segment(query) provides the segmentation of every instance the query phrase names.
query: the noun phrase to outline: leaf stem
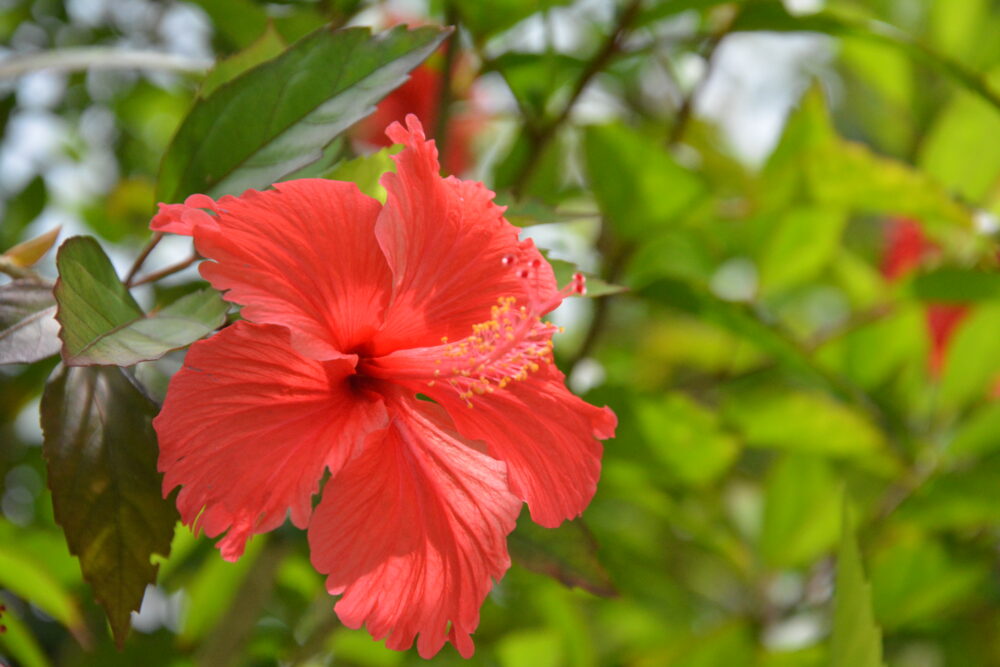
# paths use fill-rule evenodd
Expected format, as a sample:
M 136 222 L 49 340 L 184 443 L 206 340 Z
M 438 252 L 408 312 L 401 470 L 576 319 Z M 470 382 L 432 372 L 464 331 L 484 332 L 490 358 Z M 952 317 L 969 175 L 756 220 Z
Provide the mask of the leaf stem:
M 156 281 L 168 276 L 186 269 L 201 258 L 197 253 L 193 253 L 190 257 L 180 262 L 155 272 L 149 274 L 138 280 L 127 283 L 127 287 L 135 287 Z
M 123 282 L 128 287 L 133 286 L 133 281 L 136 275 L 141 268 L 148 257 L 165 235 L 161 232 L 154 232 L 150 240 L 142 250 L 134 262 Z

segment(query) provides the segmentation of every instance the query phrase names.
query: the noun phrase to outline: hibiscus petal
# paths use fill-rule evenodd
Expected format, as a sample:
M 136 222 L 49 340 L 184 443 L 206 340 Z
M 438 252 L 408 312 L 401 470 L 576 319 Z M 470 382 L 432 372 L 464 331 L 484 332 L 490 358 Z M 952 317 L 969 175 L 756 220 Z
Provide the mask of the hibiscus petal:
M 218 545 L 225 559 L 237 560 L 251 535 L 266 532 L 282 524 L 289 509 L 294 525 L 305 528 L 312 510 L 311 497 L 316 493 L 325 466 L 336 473 L 357 452 L 368 433 L 386 427 L 387 415 L 381 397 L 356 389 L 348 379 L 354 372 L 352 365 L 343 359 L 323 362 L 304 357 L 291 347 L 287 328 L 239 322 L 211 338 L 192 345 L 182 369 L 173 378 L 162 410 L 153 423 L 160 443 L 159 470 L 164 473 L 163 495 L 182 484 L 176 503 L 183 520 L 213 537 L 227 532 Z
M 508 491 L 504 464 L 464 444 L 452 430 L 439 406 L 409 399 L 407 403 L 391 404 L 392 421 L 384 433 L 372 435 L 363 452 L 328 483 L 308 529 L 313 564 L 320 572 L 328 573 L 327 587 L 331 594 L 343 594 L 335 609 L 343 624 L 354 629 L 365 625 L 376 640 L 388 636 L 387 647 L 394 649 L 409 649 L 418 633 L 417 647 L 421 656 L 429 659 L 449 639 L 464 657 L 471 657 L 474 648 L 470 635 L 479 622 L 479 608 L 492 585 L 510 566 L 505 537 L 514 527 L 521 502 Z
M 225 196 L 216 203 L 202 194 L 188 199 L 184 205 L 163 206 L 151 225 L 154 229 L 194 235 L 197 250 L 212 261 L 201 265 L 201 274 L 219 290 L 228 290 L 225 299 L 244 305 L 243 318 L 260 323 L 280 324 L 293 330 L 293 344 L 304 353 L 321 360 L 347 356 L 365 343 L 381 323 L 382 312 L 389 295 L 391 274 L 373 233 L 380 206 L 378 202 L 360 193 L 354 184 L 320 179 L 305 179 L 276 184 L 273 190 L 259 192 L 251 190 L 238 197 Z M 215 212 L 214 217 L 204 211 L 204 207 Z
M 441 177 L 435 142 L 426 140 L 420 122 L 412 115 L 407 117 L 408 130 L 395 122 L 387 131 L 389 137 L 407 147 L 394 158 L 398 169 L 381 177 L 388 198 L 376 224 L 376 234 L 393 273 L 393 296 L 386 313 L 383 329 L 378 336 L 372 354 L 381 355 L 397 349 L 437 345 L 442 337 L 461 338 L 470 334 L 472 326 L 487 319 L 491 308 L 500 297 L 514 296 L 521 303 L 558 304 L 555 278 L 531 240 L 518 241 L 518 229 L 503 218 L 503 209 L 493 203 L 494 194 L 478 182 Z
M 486 441 L 490 455 L 507 463 L 511 491 L 527 502 L 533 520 L 542 526 L 553 527 L 582 513 L 593 496 L 600 473 L 602 445 L 599 439 L 613 438 L 618 419 L 608 407 L 600 408 L 589 404 L 569 392 L 564 383 L 564 376 L 554 365 L 546 364 L 523 380 L 512 382 L 503 389 L 473 397 L 471 408 L 443 383 L 418 389 L 435 399 L 448 410 L 460 433 L 469 438 Z

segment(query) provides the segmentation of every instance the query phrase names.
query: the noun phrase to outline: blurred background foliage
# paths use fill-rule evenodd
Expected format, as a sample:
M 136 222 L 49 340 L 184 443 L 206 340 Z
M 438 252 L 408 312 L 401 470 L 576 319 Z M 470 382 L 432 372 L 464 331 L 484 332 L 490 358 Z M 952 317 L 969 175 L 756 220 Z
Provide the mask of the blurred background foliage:
M 385 145 L 380 129 L 407 111 L 417 112 L 436 136 L 448 171 L 486 182 L 565 274 L 572 262 L 604 281 L 556 313 L 568 330 L 555 344 L 559 363 L 588 402 L 611 405 L 620 419 L 618 438 L 607 443 L 602 483 L 583 519 L 548 532 L 523 519 L 510 541 L 515 564 L 484 604 L 473 664 L 509 667 L 877 664 L 878 627 L 882 629 L 885 664 L 901 666 L 1000 665 L 1000 297 L 996 239 L 1000 188 L 1000 4 L 991 0 L 577 0 L 294 1 L 4 0 L 0 2 L 0 251 L 55 228 L 97 236 L 122 276 L 148 237 L 160 162 L 192 101 L 322 25 L 454 24 L 458 31 L 376 113 L 332 143 L 325 172 L 378 196 L 377 176 L 390 166 L 384 152 L 356 159 Z M 285 529 L 254 539 L 241 562 L 224 563 L 209 542 L 179 527 L 121 653 L 55 522 L 38 427 L 38 400 L 56 359 L 0 367 L 0 618 L 0 662 L 24 665 L 421 665 L 415 652 L 397 653 L 337 623 L 321 577 L 310 567 L 304 533 Z M 172 302 L 201 284 L 192 269 L 134 291 L 146 310 Z M 15 71 L 24 58 L 84 47 L 114 49 L 59 69 Z M 161 244 L 146 267 L 153 272 L 187 255 L 189 245 L 175 238 Z M 449 646 L 431 663 L 462 663 Z M 135 54 L 151 52 L 159 62 L 134 68 Z M 212 62 L 240 53 L 204 81 Z M 55 276 L 51 256 L 39 271 Z M 159 367 L 178 368 L 176 353 Z

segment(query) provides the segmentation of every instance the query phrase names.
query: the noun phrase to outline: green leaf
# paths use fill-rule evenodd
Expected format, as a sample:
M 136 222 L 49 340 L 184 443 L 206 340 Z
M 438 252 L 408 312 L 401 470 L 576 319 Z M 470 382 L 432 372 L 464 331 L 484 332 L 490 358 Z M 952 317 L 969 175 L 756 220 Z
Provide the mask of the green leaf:
M 386 201 L 387 193 L 380 183 L 381 176 L 386 172 L 395 171 L 395 163 L 390 157 L 399 150 L 395 147 L 382 149 L 366 156 L 362 156 L 342 162 L 336 165 L 323 176 L 329 179 L 352 182 L 358 185 L 361 192 L 380 201 L 383 205 Z
M 95 339 L 66 361 L 71 365 L 107 365 L 130 366 L 140 362 L 158 359 L 168 352 L 185 347 L 209 334 L 224 324 L 229 306 L 214 289 L 205 289 L 182 297 L 162 310 L 114 329 Z
M 943 404 L 952 407 L 965 405 L 972 401 L 986 397 L 997 381 L 997 370 L 1000 366 L 1000 338 L 997 334 L 1000 329 L 1000 304 L 990 303 L 979 306 L 971 311 L 954 333 L 947 349 L 943 375 L 940 388 L 940 399 Z
M 541 528 L 526 516 L 519 520 L 516 530 L 508 537 L 508 544 L 513 560 L 525 568 L 554 578 L 569 587 L 578 587 L 600 596 L 609 597 L 617 593 L 607 572 L 597 556 L 597 545 L 593 537 L 579 520 L 566 522 L 556 529 Z
M 848 458 L 878 458 L 885 448 L 885 442 L 881 433 L 865 416 L 844 404 L 832 400 L 820 394 L 794 391 L 778 392 L 755 392 L 734 393 L 726 400 L 723 407 L 725 417 L 743 434 L 747 444 L 751 446 Z
M 778 289 L 800 284 L 813 278 L 823 269 L 836 253 L 847 218 L 843 211 L 835 208 L 814 206 L 790 208 L 778 222 L 760 262 L 761 284 L 764 289 Z
M 204 193 L 214 197 L 269 185 L 319 159 L 325 146 L 358 120 L 374 110 L 374 104 L 405 80 L 406 74 L 432 53 L 450 30 L 426 26 L 411 31 L 400 27 L 372 37 L 366 27 L 341 30 L 320 29 L 289 47 L 284 53 L 251 69 L 207 97 L 198 100 L 178 130 L 162 162 L 158 187 L 157 201 L 176 202 L 193 193 Z
M 1000 273 L 953 268 L 943 268 L 927 273 L 918 275 L 910 282 L 910 289 L 915 297 L 921 300 L 935 302 L 971 302 L 997 300 L 1000 296 Z
M 204 79 L 198 92 L 200 98 L 209 97 L 216 89 L 250 69 L 279 55 L 286 47 L 285 41 L 275 29 L 273 24 L 268 23 L 263 33 L 245 49 L 234 55 L 216 64 Z
M 143 312 L 128 290 L 120 281 L 111 262 L 96 240 L 91 237 L 76 236 L 69 239 L 63 243 L 58 252 L 56 261 L 59 275 L 54 291 L 59 307 L 57 318 L 61 326 L 60 336 L 64 342 L 63 356 L 68 359 L 81 352 L 93 341 L 110 331 L 143 316 Z
M 63 244 L 57 256 L 57 265 L 60 275 L 55 288 L 55 297 L 60 309 L 56 316 L 62 326 L 60 335 L 63 340 L 63 359 L 69 366 L 106 365 L 130 366 L 142 361 L 154 360 L 172 350 L 182 348 L 203 337 L 224 323 L 228 306 L 214 290 L 205 290 L 186 295 L 161 311 L 146 317 L 125 286 L 121 284 L 109 260 L 95 240 L 89 237 L 73 237 Z
M 11 656 L 18 660 L 14 664 L 24 667 L 47 667 L 51 664 L 41 646 L 37 642 L 28 625 L 21 619 L 16 610 L 8 608 L 4 613 L 0 623 L 6 626 L 6 632 L 0 633 L 0 646 Z
M 893 544 L 876 555 L 872 561 L 871 576 L 875 616 L 886 629 L 913 628 L 928 624 L 938 624 L 950 614 L 965 608 L 977 608 L 981 603 L 980 597 L 982 589 L 992 578 L 990 568 L 976 561 L 956 558 L 950 555 L 941 544 L 916 534 L 905 534 Z
M 95 598 L 105 609 L 116 641 L 120 648 L 128 632 L 130 612 L 138 609 L 147 585 L 155 582 L 157 567 L 149 560 L 154 553 L 167 555 L 178 516 L 172 501 L 164 499 L 161 492 L 162 479 L 156 468 L 157 444 L 151 422 L 157 408 L 138 390 L 121 369 L 113 367 L 76 368 L 64 367 L 58 370 L 45 388 L 41 404 L 41 421 L 44 434 L 43 447 L 56 522 L 63 528 L 70 551 L 79 558 L 84 579 L 92 586 Z
M 662 462 L 671 476 L 687 484 L 704 485 L 716 479 L 726 471 L 738 456 L 740 449 L 738 441 L 723 430 L 716 415 L 680 393 L 671 393 L 660 399 L 639 402 L 635 407 L 639 425 L 645 436 L 646 442 L 658 460 Z
M 656 148 L 656 139 L 620 124 L 587 127 L 585 135 L 585 160 L 589 182 L 602 212 L 621 235 L 627 238 L 641 238 L 675 221 L 705 192 L 705 185 L 698 176 L 675 161 L 665 148 Z
M 836 543 L 841 527 L 840 507 L 829 500 L 838 494 L 841 484 L 826 461 L 819 457 L 794 454 L 780 459 L 772 469 L 766 481 L 764 514 L 760 542 L 761 555 L 770 566 L 777 568 L 792 568 L 808 565 Z
M 726 330 L 755 345 L 760 351 L 773 357 L 776 362 L 790 372 L 836 394 L 843 396 L 849 395 L 850 389 L 840 385 L 813 362 L 802 348 L 789 337 L 781 334 L 767 324 L 747 305 L 720 300 L 705 289 L 689 283 L 669 278 L 661 278 L 641 290 L 639 294 L 656 302 L 688 314 Z
M 970 201 L 981 203 L 995 186 L 1000 169 L 1000 145 L 982 138 L 1000 136 L 1000 113 L 981 99 L 968 93 L 963 93 L 955 98 L 935 119 L 920 147 L 919 165 L 942 183 Z M 1000 88 L 1000 68 L 995 68 L 990 77 L 990 82 Z
M 58 353 L 61 346 L 58 323 L 55 318 L 56 308 L 51 285 L 27 280 L 15 280 L 0 287 L 0 364 L 21 363 L 31 363 Z
M 84 631 L 82 618 L 71 593 L 45 569 L 43 565 L 19 549 L 17 543 L 5 543 L 0 546 L 0 588 L 5 589 L 27 601 L 77 634 Z
M 833 625 L 830 654 L 830 666 L 835 667 L 883 667 L 881 631 L 874 621 L 871 587 L 865 577 L 848 505 L 845 498 L 843 514 L 843 525 L 836 577 Z

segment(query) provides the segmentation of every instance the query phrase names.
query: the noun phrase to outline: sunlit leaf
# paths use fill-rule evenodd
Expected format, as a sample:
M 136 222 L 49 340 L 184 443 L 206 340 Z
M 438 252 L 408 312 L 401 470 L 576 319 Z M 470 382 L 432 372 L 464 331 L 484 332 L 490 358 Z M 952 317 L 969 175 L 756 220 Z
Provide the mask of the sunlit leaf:
M 156 411 L 155 405 L 139 392 L 122 369 L 111 367 L 77 368 L 64 367 L 47 383 L 41 406 L 41 420 L 44 433 L 44 451 L 56 520 L 63 529 L 71 552 L 79 558 L 83 575 L 106 612 L 116 641 L 120 647 L 128 633 L 130 612 L 138 609 L 147 585 L 155 581 L 157 566 L 149 562 L 153 553 L 167 554 L 178 515 L 172 502 L 161 496 L 161 477 L 156 468 L 157 444 L 151 421 Z
M 837 559 L 832 636 L 830 651 L 830 667 L 883 667 L 881 630 L 875 623 L 872 605 L 871 585 L 866 581 L 860 554 L 849 509 L 845 501 L 843 515 L 841 541 Z
M 251 69 L 207 97 L 198 100 L 178 130 L 162 162 L 157 200 L 174 203 L 195 192 L 217 197 L 269 185 L 319 159 L 323 150 L 335 137 L 374 109 L 374 104 L 405 80 L 406 73 L 423 61 L 448 34 L 447 29 L 424 27 L 410 31 L 400 27 L 373 37 L 367 28 L 321 29 L 295 43 L 277 57 Z
M 34 560 L 31 555 L 21 551 L 16 543 L 2 543 L 0 547 L 0 587 L 11 592 L 27 601 L 59 622 L 75 633 L 81 633 L 85 631 L 82 626 L 83 620 L 72 594 L 45 569 L 44 565 Z
M 687 484 L 700 485 L 713 481 L 726 471 L 739 455 L 740 447 L 737 439 L 723 430 L 716 415 L 680 393 L 672 393 L 659 400 L 642 401 L 636 407 L 636 413 L 647 444 L 656 458 L 663 463 L 670 476 Z
M 817 456 L 788 455 L 775 464 L 766 481 L 764 515 L 760 541 L 760 551 L 766 562 L 776 568 L 800 567 L 806 565 L 835 545 L 841 529 L 841 507 L 830 499 L 836 497 L 842 485 L 833 473 L 828 462 Z
M 54 291 L 59 307 L 57 318 L 61 325 L 60 335 L 64 343 L 63 358 L 68 365 L 108 365 L 129 366 L 142 361 L 154 360 L 171 350 L 183 347 L 203 337 L 223 324 L 228 306 L 214 290 L 205 290 L 187 295 L 158 312 L 146 317 L 127 289 L 119 280 L 111 263 L 95 240 L 88 237 L 73 237 L 65 242 L 58 253 L 57 264 L 60 274 Z
M 379 182 L 384 173 L 395 170 L 395 164 L 390 156 L 399 151 L 394 148 L 386 148 L 368 155 L 341 162 L 325 173 L 325 177 L 335 180 L 349 181 L 357 184 L 361 192 L 384 203 L 387 195 L 385 190 Z
M 676 221 L 694 201 L 704 193 L 705 186 L 696 174 L 677 163 L 667 151 L 665 144 L 660 148 L 650 143 L 657 141 L 623 125 L 606 125 L 587 127 L 585 139 L 585 154 L 588 178 L 602 212 L 612 224 L 617 232 L 628 238 L 639 238 Z
M 884 437 L 865 415 L 848 406 L 825 397 L 821 394 L 791 391 L 785 392 L 770 392 L 738 393 L 731 396 L 724 406 L 724 415 L 743 435 L 748 445 L 752 446 L 839 457 L 867 458 L 878 457 L 885 445 Z
M 25 280 L 17 280 L 0 286 L 0 364 L 19 363 L 31 363 L 58 353 L 62 344 L 58 336 L 59 325 L 55 318 L 56 308 L 51 285 Z
M 814 277 L 836 253 L 847 218 L 843 211 L 830 207 L 809 206 L 792 208 L 776 222 L 776 227 L 765 249 L 760 266 L 761 282 L 763 289 L 777 289 L 804 282 Z

